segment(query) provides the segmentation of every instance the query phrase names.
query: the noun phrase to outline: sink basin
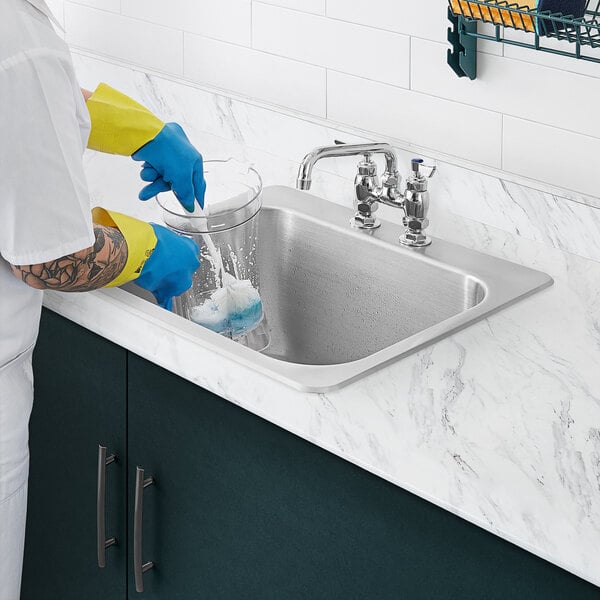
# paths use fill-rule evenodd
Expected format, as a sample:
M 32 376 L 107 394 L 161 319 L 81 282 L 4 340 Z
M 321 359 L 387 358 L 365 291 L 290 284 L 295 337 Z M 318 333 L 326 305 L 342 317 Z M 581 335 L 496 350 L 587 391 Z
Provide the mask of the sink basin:
M 285 361 L 303 364 L 330 365 L 360 360 L 393 345 L 479 304 L 486 295 L 484 283 L 471 275 L 419 257 L 395 244 L 390 248 L 374 242 L 375 238 L 349 229 L 347 211 L 340 210 L 337 223 L 343 228 L 334 228 L 321 222 L 322 212 L 317 210 L 311 213 L 319 216 L 319 221 L 302 213 L 267 205 L 260 214 L 259 261 L 262 297 L 271 330 L 271 343 L 265 354 Z M 390 226 L 391 234 L 397 234 L 399 227 Z M 296 202 L 307 202 L 303 194 Z
M 552 283 L 551 276 L 435 238 L 429 247 L 415 249 L 403 247 L 397 241 L 401 226 L 384 222 L 381 228 L 368 233 L 350 228 L 351 209 L 335 205 L 313 195 L 285 187 L 275 186 L 264 189 L 263 207 L 259 215 L 258 262 L 262 300 L 269 326 L 271 341 L 268 349 L 258 353 L 182 318 L 155 307 L 156 314 L 208 345 L 238 361 L 304 391 L 324 391 L 337 388 L 444 337 Z M 126 291 L 145 298 L 144 290 L 128 284 Z

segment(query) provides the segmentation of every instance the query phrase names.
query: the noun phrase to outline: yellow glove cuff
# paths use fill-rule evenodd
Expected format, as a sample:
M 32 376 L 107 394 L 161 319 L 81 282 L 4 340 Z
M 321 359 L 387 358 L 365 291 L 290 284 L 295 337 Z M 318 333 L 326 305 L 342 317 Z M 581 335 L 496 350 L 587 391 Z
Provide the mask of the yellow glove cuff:
M 454 14 L 463 14 L 471 16 L 474 18 L 492 22 L 496 24 L 519 28 L 531 32 L 535 31 L 535 24 L 533 19 L 529 16 L 506 10 L 498 9 L 476 4 L 471 2 L 460 0 L 452 0 L 451 4 Z M 522 0 L 518 2 L 519 7 L 526 8 L 533 10 L 537 7 L 538 0 Z M 516 6 L 516 4 L 511 4 L 511 6 Z
M 93 223 L 118 229 L 127 243 L 128 253 L 126 264 L 119 275 L 104 287 L 116 287 L 135 279 L 140 275 L 146 261 L 151 255 L 157 244 L 157 238 L 151 225 L 145 222 L 114 211 L 110 211 L 97 207 L 92 210 Z
M 143 106 L 124 94 L 101 82 L 86 103 L 90 116 L 92 125 L 88 143 L 88 148 L 108 153 L 130 156 L 152 139 L 161 131 L 165 123 Z

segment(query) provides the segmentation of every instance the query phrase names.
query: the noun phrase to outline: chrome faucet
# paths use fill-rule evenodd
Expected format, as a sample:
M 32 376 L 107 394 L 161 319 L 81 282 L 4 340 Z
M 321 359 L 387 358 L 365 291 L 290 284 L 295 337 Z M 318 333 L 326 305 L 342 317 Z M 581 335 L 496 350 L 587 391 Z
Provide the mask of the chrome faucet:
M 351 221 L 352 226 L 361 229 L 376 229 L 382 224 L 373 215 L 381 203 L 405 210 L 403 221 L 405 231 L 399 241 L 406 246 L 419 247 L 428 245 L 432 241 L 422 232 L 429 224 L 427 217 L 429 205 L 429 194 L 427 188 L 427 180 L 435 173 L 436 167 L 424 165 L 422 159 L 413 159 L 412 164 L 413 173 L 407 180 L 406 191 L 403 195 L 400 189 L 401 177 L 398 171 L 396 153 L 389 143 L 345 144 L 336 140 L 336 145 L 316 148 L 304 157 L 298 172 L 297 189 L 310 191 L 312 170 L 317 161 L 323 158 L 363 155 L 363 159 L 358 164 L 358 172 L 354 181 L 355 192 L 354 207 L 356 211 Z M 386 162 L 385 171 L 380 180 L 377 173 L 377 166 L 371 157 L 375 154 L 383 154 Z M 422 168 L 428 172 L 423 173 Z

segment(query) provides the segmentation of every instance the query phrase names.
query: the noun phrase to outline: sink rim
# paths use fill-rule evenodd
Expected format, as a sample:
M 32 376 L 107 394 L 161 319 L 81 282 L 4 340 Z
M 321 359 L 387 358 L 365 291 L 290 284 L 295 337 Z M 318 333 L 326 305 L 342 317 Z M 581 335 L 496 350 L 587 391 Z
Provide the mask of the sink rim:
M 420 248 L 407 248 L 396 242 L 402 226 L 383 220 L 381 228 L 368 233 L 350 228 L 348 224 L 353 211 L 322 198 L 284 186 L 268 186 L 263 191 L 263 210 L 275 209 L 297 214 L 301 217 L 327 226 L 348 235 L 363 239 L 367 236 L 369 242 L 432 264 L 438 268 L 453 271 L 464 277 L 473 279 L 482 288 L 484 296 L 479 303 L 393 344 L 364 357 L 352 361 L 322 365 L 294 363 L 259 353 L 172 313 L 166 311 L 129 291 L 116 288 L 106 288 L 96 293 L 108 294 L 136 310 L 142 310 L 153 321 L 193 339 L 207 347 L 252 369 L 304 392 L 323 392 L 338 389 L 456 332 L 553 284 L 553 279 L 545 273 L 434 237 L 431 246 Z

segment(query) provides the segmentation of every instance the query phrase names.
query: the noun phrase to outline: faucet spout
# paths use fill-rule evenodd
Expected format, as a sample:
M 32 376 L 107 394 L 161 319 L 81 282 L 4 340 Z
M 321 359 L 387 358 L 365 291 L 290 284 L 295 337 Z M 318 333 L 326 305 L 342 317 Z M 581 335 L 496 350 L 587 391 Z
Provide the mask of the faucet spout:
M 312 182 L 312 172 L 315 165 L 319 160 L 327 158 L 353 156 L 363 154 L 383 154 L 386 162 L 386 170 L 383 177 L 384 181 L 394 177 L 398 177 L 397 160 L 395 153 L 391 145 L 384 143 L 365 143 L 363 144 L 342 144 L 330 146 L 325 146 L 316 148 L 305 156 L 300 165 L 296 183 L 297 189 L 304 190 L 310 190 Z

